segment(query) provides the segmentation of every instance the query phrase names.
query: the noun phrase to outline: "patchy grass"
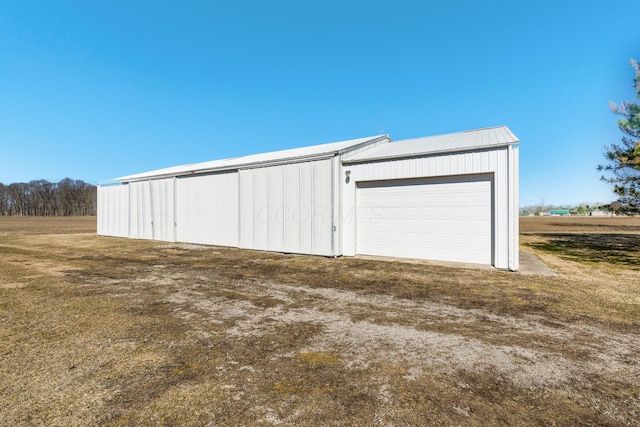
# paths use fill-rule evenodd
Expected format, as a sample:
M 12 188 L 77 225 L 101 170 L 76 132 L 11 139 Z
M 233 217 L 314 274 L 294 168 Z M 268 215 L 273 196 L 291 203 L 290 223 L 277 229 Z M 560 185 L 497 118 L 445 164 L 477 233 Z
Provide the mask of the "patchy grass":
M 627 266 L 636 270 L 640 269 L 640 238 L 635 235 L 607 234 L 543 234 L 544 242 L 531 242 L 527 245 L 538 250 L 550 253 L 564 259 L 592 265 L 601 263 Z
M 299 365 L 313 367 L 318 367 L 322 366 L 326 367 L 330 367 L 338 364 L 338 360 L 336 356 L 330 353 L 320 352 L 305 352 L 294 355 Z
M 0 218 L 1 223 L 0 230 L 0 237 L 6 237 L 14 235 L 55 234 L 96 233 L 96 216 L 74 217 L 34 217 L 10 216 Z
M 563 259 L 596 266 L 600 265 L 606 268 L 614 266 L 620 266 L 640 271 L 640 218 L 630 217 L 580 218 L 528 217 L 521 220 L 523 236 L 523 245 L 544 252 L 551 254 Z
M 95 219 L 79 218 L 0 218 L 0 409 L 0 425 L 99 425 L 122 426 L 155 425 L 483 425 L 636 425 L 640 415 L 640 273 L 637 268 L 640 218 L 525 218 L 521 223 L 523 250 L 534 252 L 557 273 L 556 277 L 528 276 L 491 270 L 353 258 L 331 259 L 213 247 L 99 237 L 94 234 Z

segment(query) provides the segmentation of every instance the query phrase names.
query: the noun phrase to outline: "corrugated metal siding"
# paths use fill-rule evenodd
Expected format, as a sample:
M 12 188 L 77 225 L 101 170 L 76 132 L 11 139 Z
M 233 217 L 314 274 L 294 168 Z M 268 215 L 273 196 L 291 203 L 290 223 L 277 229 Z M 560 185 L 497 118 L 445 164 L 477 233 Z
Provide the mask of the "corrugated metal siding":
M 137 182 L 128 184 L 129 188 L 129 204 L 130 214 L 129 237 L 134 238 L 167 241 L 175 241 L 174 221 L 174 184 L 173 179 L 162 179 L 158 180 Z
M 515 271 L 519 270 L 519 241 L 519 144 L 514 144 L 509 147 L 509 196 L 508 204 L 511 207 L 509 217 L 510 224 L 509 235 L 510 240 L 509 247 L 517 249 L 510 251 L 509 257 L 509 269 Z
M 254 237 L 255 233 L 254 226 L 254 194 L 256 190 L 254 187 L 254 175 L 253 171 L 238 171 L 238 192 L 239 214 L 239 239 L 238 246 L 241 248 L 250 248 L 254 247 Z
M 506 147 L 503 149 L 458 153 L 443 154 L 426 157 L 417 157 L 402 159 L 391 159 L 384 161 L 345 165 L 344 169 L 358 172 L 358 180 L 393 179 L 412 177 L 424 177 L 454 175 L 474 174 L 494 171 L 498 163 L 497 153 L 506 151 Z
M 312 190 L 314 185 L 313 171 L 310 165 L 306 165 L 295 169 L 299 176 L 299 185 L 297 194 L 293 192 L 293 188 L 289 191 L 293 200 L 292 203 L 298 214 L 297 219 L 298 230 L 298 242 L 293 242 L 292 247 L 298 247 L 302 253 L 313 253 L 314 249 L 313 241 L 314 239 L 313 231 L 314 203 L 314 195 Z
M 283 239 L 283 248 L 287 248 L 290 252 L 292 248 L 302 249 L 309 254 L 311 250 L 311 246 L 305 247 L 302 237 L 304 236 L 304 228 L 300 225 L 305 215 L 300 209 L 300 198 L 306 187 L 301 182 L 301 170 L 300 165 L 286 165 L 282 167 L 283 171 L 283 179 L 285 184 L 283 187 L 283 211 L 282 215 L 284 220 Z
M 238 246 L 238 172 L 179 178 L 176 179 L 176 236 L 178 241 L 185 242 L 226 246 Z
M 311 215 L 312 231 L 312 253 L 324 255 L 334 255 L 332 249 L 333 216 L 332 207 L 332 160 L 327 160 L 321 163 L 317 162 L 311 163 L 312 195 Z
M 129 184 L 130 229 L 129 230 L 129 237 L 140 239 L 152 239 L 153 236 L 151 222 L 151 202 L 150 185 L 148 181 L 143 181 Z
M 259 223 L 266 225 L 267 233 L 267 250 L 282 252 L 284 249 L 284 213 L 283 209 L 284 205 L 284 187 L 288 184 L 284 182 L 283 167 L 276 166 L 265 169 L 266 175 L 266 205 L 261 205 L 261 211 L 258 217 Z
M 151 202 L 151 213 L 152 239 L 164 241 L 175 241 L 175 186 L 174 179 L 150 180 Z
M 244 170 L 239 171 L 240 233 L 239 246 L 243 248 L 285 252 L 324 255 L 332 255 L 331 236 L 332 231 L 331 188 L 332 183 L 331 170 L 331 159 Z
M 113 186 L 98 186 L 97 211 L 97 234 L 101 235 L 119 237 L 129 237 L 129 185 L 115 185 Z

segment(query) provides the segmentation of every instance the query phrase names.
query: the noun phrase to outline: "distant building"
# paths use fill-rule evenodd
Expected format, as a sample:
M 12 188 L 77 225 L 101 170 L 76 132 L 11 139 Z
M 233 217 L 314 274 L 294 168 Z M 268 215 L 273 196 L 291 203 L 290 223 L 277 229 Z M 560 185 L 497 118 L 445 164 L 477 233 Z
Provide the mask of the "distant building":
M 569 210 L 567 209 L 553 209 L 549 210 L 549 215 L 552 216 L 569 216 L 570 214 Z

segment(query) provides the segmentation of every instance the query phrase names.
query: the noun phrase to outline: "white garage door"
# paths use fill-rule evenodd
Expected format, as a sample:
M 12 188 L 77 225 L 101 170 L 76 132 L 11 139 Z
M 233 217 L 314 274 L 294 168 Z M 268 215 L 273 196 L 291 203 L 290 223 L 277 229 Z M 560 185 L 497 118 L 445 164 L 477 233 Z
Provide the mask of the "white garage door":
M 492 264 L 492 175 L 472 175 L 455 177 L 363 182 L 357 184 L 357 253 L 362 254 L 486 264 Z

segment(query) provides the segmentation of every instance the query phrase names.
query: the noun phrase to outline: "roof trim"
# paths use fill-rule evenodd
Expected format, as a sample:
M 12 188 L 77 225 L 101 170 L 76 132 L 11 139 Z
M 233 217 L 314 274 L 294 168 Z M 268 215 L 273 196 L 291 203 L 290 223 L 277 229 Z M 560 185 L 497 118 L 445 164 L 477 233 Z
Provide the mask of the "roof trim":
M 519 145 L 519 140 L 507 126 L 495 126 L 430 136 L 406 139 L 394 142 L 383 146 L 379 146 L 358 154 L 350 158 L 343 159 L 342 164 L 352 164 L 374 162 L 397 159 L 428 157 L 452 153 L 464 153 L 491 150 L 499 148 L 503 148 Z M 448 144 L 436 144 L 435 147 L 427 149 L 423 146 L 416 149 L 415 144 L 422 142 L 428 143 L 432 140 L 446 138 L 450 141 L 457 136 L 464 137 L 469 134 L 476 133 L 486 133 L 493 130 L 507 133 L 501 139 L 495 140 L 489 143 L 476 143 L 453 146 L 452 147 L 442 146 Z M 413 151 L 404 151 L 400 147 L 406 144 L 410 146 L 414 145 Z
M 406 158 L 410 158 L 429 157 L 443 154 L 454 153 L 462 153 L 482 151 L 490 150 L 498 148 L 505 148 L 510 145 L 514 145 L 519 143 L 510 143 L 506 144 L 503 143 L 499 144 L 495 144 L 478 147 L 455 148 L 444 150 L 440 150 L 418 153 L 409 153 L 394 155 L 383 156 L 366 158 L 367 159 L 346 159 L 341 162 L 344 164 L 351 164 L 373 162 Z
M 256 154 L 227 159 L 220 159 L 220 161 L 231 161 L 231 163 L 224 165 L 209 167 L 198 167 L 210 162 L 203 162 L 172 167 L 158 170 L 140 173 L 117 178 L 115 179 L 121 183 L 139 182 L 159 179 L 203 175 L 264 167 L 329 159 L 357 149 L 378 143 L 385 140 L 390 141 L 389 135 L 384 135 L 373 137 L 357 138 L 365 140 L 356 144 L 339 149 L 335 149 L 318 153 L 298 155 L 297 156 L 255 161 L 246 163 L 242 163 L 242 159 Z M 285 152 L 290 150 L 280 150 L 271 153 Z M 328 145 L 336 143 L 320 144 L 320 146 Z M 269 152 L 263 153 L 257 153 L 257 155 L 270 153 Z M 237 159 L 237 163 L 232 161 Z
M 338 154 L 345 154 L 351 151 L 361 148 L 365 146 L 370 145 L 376 142 L 380 142 L 386 139 L 389 143 L 392 140 L 388 134 L 384 134 L 379 136 L 363 142 L 356 145 L 350 146 L 338 151 Z

